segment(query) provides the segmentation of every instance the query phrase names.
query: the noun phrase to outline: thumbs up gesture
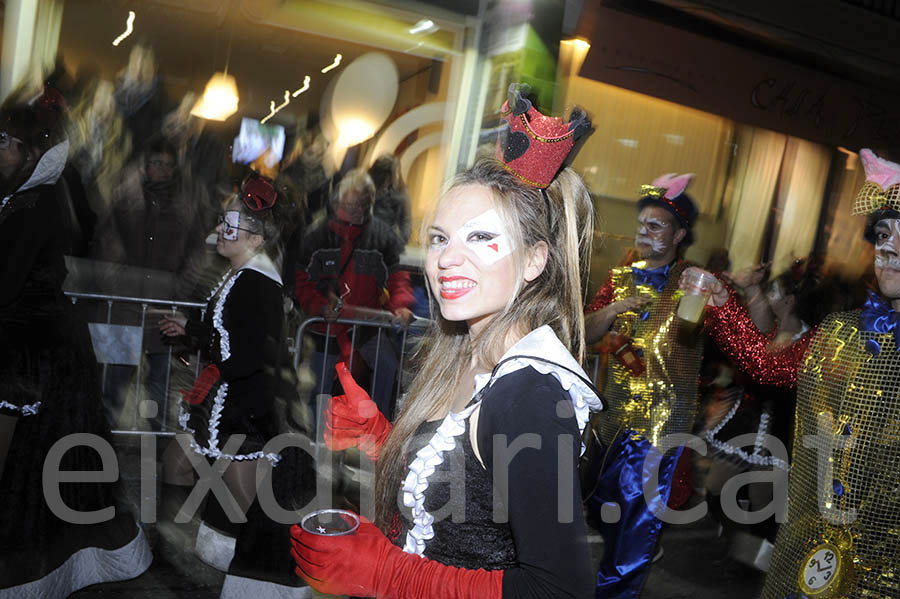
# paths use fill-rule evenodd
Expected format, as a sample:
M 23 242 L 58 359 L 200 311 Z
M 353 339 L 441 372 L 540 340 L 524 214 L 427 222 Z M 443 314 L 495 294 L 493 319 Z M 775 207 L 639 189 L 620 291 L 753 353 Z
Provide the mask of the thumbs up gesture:
M 345 394 L 332 397 L 329 401 L 326 413 L 326 426 L 324 438 L 327 447 L 333 451 L 339 451 L 354 447 L 358 447 L 367 454 L 370 459 L 377 461 L 381 449 L 391 429 L 391 425 L 365 391 L 356 383 L 345 363 L 340 361 L 335 368 Z

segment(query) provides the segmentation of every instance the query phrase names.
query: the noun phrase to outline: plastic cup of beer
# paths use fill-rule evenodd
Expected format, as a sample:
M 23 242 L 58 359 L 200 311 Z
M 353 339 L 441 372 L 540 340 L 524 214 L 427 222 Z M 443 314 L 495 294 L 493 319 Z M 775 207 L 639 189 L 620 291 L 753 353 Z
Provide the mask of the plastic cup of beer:
M 355 532 L 358 528 L 360 523 L 359 517 L 352 512 L 346 510 L 329 508 L 330 509 L 321 509 L 310 513 L 303 517 L 300 524 L 302 529 L 310 533 L 325 536 L 337 536 L 351 534 Z
M 701 319 L 706 305 L 712 294 L 713 288 L 717 280 L 715 276 L 705 271 L 698 269 L 690 269 L 683 275 L 683 285 L 684 295 L 681 297 L 677 312 L 678 318 L 691 323 L 699 323 Z

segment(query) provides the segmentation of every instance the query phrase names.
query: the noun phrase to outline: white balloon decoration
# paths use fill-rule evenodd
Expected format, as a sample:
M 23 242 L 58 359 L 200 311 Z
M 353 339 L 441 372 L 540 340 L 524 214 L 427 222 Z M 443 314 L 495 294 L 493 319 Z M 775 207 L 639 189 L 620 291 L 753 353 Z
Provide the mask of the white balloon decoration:
M 393 60 L 381 52 L 372 52 L 361 56 L 343 68 L 337 77 L 330 82 L 323 97 L 320 114 L 324 131 L 330 138 L 338 162 L 346 149 L 369 139 L 380 129 L 392 111 L 396 102 L 399 85 L 398 70 Z

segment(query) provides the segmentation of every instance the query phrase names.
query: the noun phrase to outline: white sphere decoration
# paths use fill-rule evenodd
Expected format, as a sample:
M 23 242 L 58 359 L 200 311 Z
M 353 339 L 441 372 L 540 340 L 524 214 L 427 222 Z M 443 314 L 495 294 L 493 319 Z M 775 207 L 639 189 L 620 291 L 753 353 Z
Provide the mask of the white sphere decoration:
M 390 114 L 396 102 L 399 85 L 398 70 L 393 60 L 384 53 L 374 52 L 362 55 L 341 70 L 338 76 L 330 82 L 322 100 L 321 110 L 323 129 L 331 138 L 334 145 L 345 149 L 371 138 L 382 126 Z

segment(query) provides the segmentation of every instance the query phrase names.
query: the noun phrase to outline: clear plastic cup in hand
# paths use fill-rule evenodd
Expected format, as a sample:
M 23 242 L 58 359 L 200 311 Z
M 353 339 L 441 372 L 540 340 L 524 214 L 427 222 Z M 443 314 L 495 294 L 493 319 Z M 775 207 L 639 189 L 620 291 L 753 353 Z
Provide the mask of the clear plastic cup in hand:
M 303 517 L 300 524 L 302 529 L 309 533 L 326 536 L 335 536 L 351 534 L 355 532 L 359 526 L 360 522 L 359 517 L 352 512 L 346 510 L 329 508 L 314 511 Z
M 678 318 L 693 323 L 699 323 L 701 319 L 706 305 L 711 296 L 715 284 L 717 280 L 715 276 L 708 272 L 697 268 L 691 268 L 684 273 L 682 280 L 682 287 L 684 294 L 680 300 L 677 312 Z

